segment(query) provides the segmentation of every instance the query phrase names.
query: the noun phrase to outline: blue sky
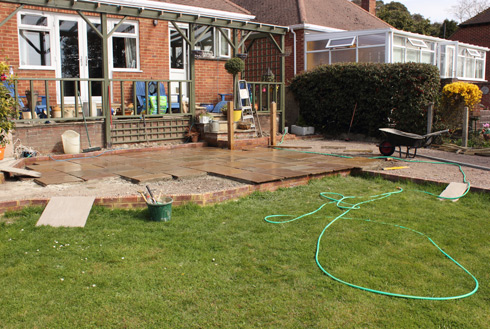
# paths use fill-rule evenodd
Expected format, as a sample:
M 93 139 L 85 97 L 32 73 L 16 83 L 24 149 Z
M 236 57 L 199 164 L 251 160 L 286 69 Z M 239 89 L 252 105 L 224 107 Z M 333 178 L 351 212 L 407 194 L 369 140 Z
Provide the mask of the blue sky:
M 437 22 L 442 22 L 445 18 L 457 20 L 450 12 L 452 6 L 456 5 L 460 1 L 456 0 L 394 0 L 404 4 L 407 7 L 411 14 L 415 14 L 417 13 L 422 15 L 426 18 L 430 19 L 432 23 Z M 391 2 L 391 0 L 385 0 L 384 2 L 385 4 Z

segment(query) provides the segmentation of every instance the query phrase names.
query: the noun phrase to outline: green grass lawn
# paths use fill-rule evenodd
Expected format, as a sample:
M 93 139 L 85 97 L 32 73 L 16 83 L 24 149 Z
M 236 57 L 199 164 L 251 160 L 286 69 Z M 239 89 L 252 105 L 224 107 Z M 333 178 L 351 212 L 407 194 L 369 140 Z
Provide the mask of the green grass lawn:
M 0 219 L 0 326 L 4 328 L 315 328 L 486 328 L 490 322 L 490 266 L 490 196 L 470 193 L 458 202 L 442 201 L 414 190 L 421 189 L 440 194 L 442 187 L 394 183 L 376 179 L 353 177 L 334 177 L 312 182 L 307 186 L 280 190 L 273 193 L 256 193 L 244 199 L 206 207 L 191 205 L 173 208 L 171 222 L 149 222 L 147 210 L 109 210 L 94 206 L 85 228 L 34 227 L 43 209 L 33 208 L 9 214 Z M 364 205 L 333 224 L 322 237 L 319 261 L 325 269 L 340 279 L 369 288 L 403 294 L 427 296 L 450 296 L 468 293 L 475 287 L 472 278 L 445 257 L 426 239 L 413 232 L 396 227 L 355 219 L 368 219 L 401 225 L 425 233 L 478 279 L 480 284 L 478 292 L 468 298 L 446 301 L 413 300 L 380 295 L 349 287 L 331 279 L 320 270 L 314 259 L 318 236 L 326 225 L 342 212 L 334 205 L 327 205 L 318 213 L 287 224 L 269 224 L 263 218 L 271 214 L 300 215 L 318 208 L 326 200 L 319 197 L 319 192 L 333 192 L 355 196 L 367 196 L 396 190 L 401 185 L 405 191 L 382 200 Z

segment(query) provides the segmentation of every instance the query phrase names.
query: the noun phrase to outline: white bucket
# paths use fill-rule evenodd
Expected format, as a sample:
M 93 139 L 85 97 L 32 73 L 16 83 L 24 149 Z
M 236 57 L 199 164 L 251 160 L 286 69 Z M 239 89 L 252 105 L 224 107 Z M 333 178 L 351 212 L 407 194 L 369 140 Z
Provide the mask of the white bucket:
M 72 130 L 66 130 L 62 135 L 62 140 L 64 152 L 66 154 L 76 154 L 80 153 L 80 134 Z

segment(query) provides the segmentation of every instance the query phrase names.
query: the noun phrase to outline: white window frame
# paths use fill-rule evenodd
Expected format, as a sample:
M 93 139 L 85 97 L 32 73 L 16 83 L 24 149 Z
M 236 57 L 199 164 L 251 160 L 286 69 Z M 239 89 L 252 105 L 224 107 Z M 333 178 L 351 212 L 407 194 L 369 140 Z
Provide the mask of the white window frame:
M 122 23 L 122 25 L 130 25 L 134 26 L 135 30 L 134 35 L 133 33 L 115 32 L 112 34 L 108 41 L 109 56 L 109 66 L 111 71 L 116 72 L 139 72 L 141 67 L 140 52 L 139 27 L 139 22 L 134 20 L 127 20 Z M 113 46 L 113 38 L 116 37 L 136 39 L 136 56 L 137 64 L 135 68 L 118 68 L 114 67 Z M 108 21 L 108 27 L 109 31 L 112 31 L 118 23 L 120 21 L 112 19 Z
M 481 58 L 481 53 L 474 49 L 471 49 L 467 48 L 466 50 L 469 55 L 477 58 Z
M 231 46 L 225 41 L 228 45 L 228 55 L 224 54 L 221 53 L 222 36 L 220 31 L 216 28 L 215 27 L 211 27 L 208 31 L 212 31 L 213 42 L 213 46 L 212 55 L 210 58 L 216 59 L 225 58 L 230 58 L 231 56 Z M 222 29 L 223 31 L 228 33 L 227 34 L 228 38 L 230 38 L 231 30 L 229 29 Z M 200 45 L 196 45 L 194 50 L 202 50 Z M 204 25 L 199 25 L 202 26 Z
M 410 38 L 407 38 L 408 41 L 415 47 L 424 48 L 428 48 L 427 44 L 422 40 Z
M 217 31 L 219 36 L 217 39 L 217 43 L 218 55 L 217 57 L 222 58 L 230 58 L 231 56 L 231 47 L 227 41 L 226 40 L 222 40 L 222 33 L 217 28 L 216 31 Z M 225 42 L 227 46 L 228 52 L 228 54 L 222 54 L 221 51 L 222 42 Z M 223 32 L 227 33 L 227 37 L 230 38 L 231 30 L 229 29 L 223 29 L 222 28 Z
M 39 11 L 22 10 L 17 13 L 17 25 L 18 47 L 19 65 L 19 69 L 42 70 L 55 70 L 56 67 L 55 62 L 55 55 L 54 57 L 55 49 L 53 46 L 53 41 L 55 37 L 55 34 L 52 15 L 43 13 Z M 41 31 L 48 32 L 50 36 L 50 43 L 49 45 L 50 53 L 49 57 L 50 61 L 50 65 L 22 65 L 22 50 L 20 32 L 22 30 Z M 26 24 L 22 24 L 22 19 L 21 19 L 23 15 L 29 15 L 43 17 L 47 18 L 47 25 L 45 26 L 32 25 Z
M 354 45 L 357 38 L 356 36 L 351 36 L 353 37 L 348 37 L 331 39 L 330 38 L 325 48 L 333 48 L 346 47 L 350 47 Z M 332 41 L 345 40 L 349 40 L 350 38 L 350 41 L 349 42 L 343 43 L 336 45 L 331 45 Z

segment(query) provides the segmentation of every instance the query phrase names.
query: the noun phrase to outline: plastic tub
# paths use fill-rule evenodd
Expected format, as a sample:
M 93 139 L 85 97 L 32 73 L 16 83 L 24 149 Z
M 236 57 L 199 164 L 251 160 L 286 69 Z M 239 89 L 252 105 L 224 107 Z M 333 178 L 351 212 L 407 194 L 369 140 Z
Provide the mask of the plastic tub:
M 72 130 L 66 130 L 62 135 L 62 140 L 64 152 L 66 154 L 76 154 L 80 153 L 80 134 Z
M 173 199 L 170 197 L 166 197 L 164 201 L 165 202 L 151 203 L 147 203 L 149 213 L 151 221 L 163 221 L 165 222 L 170 221 L 171 217 L 171 210 Z

